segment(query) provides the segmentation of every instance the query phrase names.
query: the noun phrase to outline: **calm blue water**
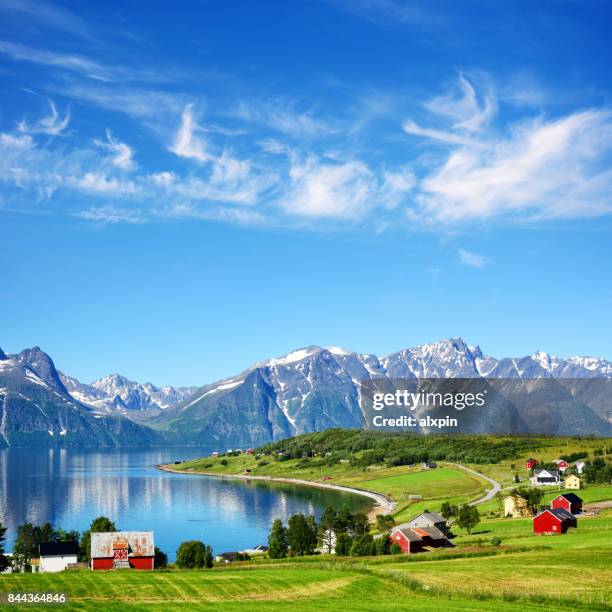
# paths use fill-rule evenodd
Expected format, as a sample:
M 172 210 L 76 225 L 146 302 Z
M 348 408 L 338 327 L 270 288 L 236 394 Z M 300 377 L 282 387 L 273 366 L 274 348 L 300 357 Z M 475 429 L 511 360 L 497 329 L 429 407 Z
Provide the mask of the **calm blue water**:
M 213 546 L 215 552 L 238 550 L 265 542 L 272 522 L 276 517 L 285 520 L 295 512 L 311 513 L 319 516 L 326 505 L 339 506 L 345 502 L 355 510 L 365 510 L 370 506 L 368 500 L 360 496 L 316 489 L 258 482 L 233 481 L 194 475 L 169 474 L 155 469 L 156 464 L 199 457 L 210 453 L 210 448 L 189 447 L 157 449 L 5 449 L 0 451 L 0 520 L 8 530 L 5 548 L 11 550 L 17 526 L 25 522 L 40 524 L 49 521 L 57 528 L 85 530 L 93 518 L 104 515 L 112 519 L 120 530 L 154 530 L 155 543 L 173 559 L 179 542 L 190 539 L 200 539 Z

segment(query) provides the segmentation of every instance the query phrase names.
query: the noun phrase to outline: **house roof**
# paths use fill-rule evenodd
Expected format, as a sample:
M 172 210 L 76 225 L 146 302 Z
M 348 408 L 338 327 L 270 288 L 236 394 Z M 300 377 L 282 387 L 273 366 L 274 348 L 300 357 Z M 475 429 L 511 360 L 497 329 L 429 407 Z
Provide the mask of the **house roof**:
M 435 540 L 447 539 L 441 530 L 433 526 L 419 528 L 415 527 L 395 528 L 392 533 L 401 532 L 407 540 L 416 542 L 420 541 L 428 537 Z
M 446 519 L 438 513 L 434 512 L 425 512 L 413 519 L 409 522 L 411 523 L 418 519 L 422 518 L 429 521 L 433 524 L 441 522 L 446 523 Z
M 63 556 L 78 555 L 79 547 L 76 542 L 48 542 L 44 543 L 41 543 L 39 547 L 39 552 L 41 557 L 50 556 Z
M 574 515 L 564 509 L 560 508 L 550 508 L 541 512 L 535 517 L 536 519 L 542 515 L 546 513 L 550 513 L 556 518 L 562 521 L 569 520 L 575 520 Z
M 394 530 L 393 534 L 398 531 L 402 533 L 407 540 L 417 542 L 423 540 L 422 536 L 417 533 L 414 529 L 410 528 L 399 528 Z
M 557 478 L 559 474 L 558 470 L 550 469 L 552 470 L 550 470 L 545 469 L 535 470 L 534 475 L 537 477 L 553 477 Z
M 114 549 L 128 547 L 128 555 L 135 557 L 139 557 L 154 556 L 154 543 L 153 532 L 124 532 L 115 532 L 91 533 L 91 558 L 112 558 L 114 555 Z
M 567 500 L 571 503 L 582 503 L 583 500 L 580 497 L 573 493 L 563 493 L 554 498 L 555 500 L 561 497 L 566 499 Z

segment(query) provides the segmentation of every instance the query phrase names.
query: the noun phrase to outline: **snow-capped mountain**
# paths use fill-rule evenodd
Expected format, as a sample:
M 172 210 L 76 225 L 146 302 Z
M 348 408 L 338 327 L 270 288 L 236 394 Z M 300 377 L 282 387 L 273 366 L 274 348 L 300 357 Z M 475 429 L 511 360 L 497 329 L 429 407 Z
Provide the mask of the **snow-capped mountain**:
M 560 376 L 583 379 L 596 377 L 612 381 L 611 362 L 587 358 L 560 359 L 540 353 L 520 358 L 496 358 L 485 355 L 478 346 L 468 346 L 460 337 L 406 349 L 382 358 L 372 354 L 361 354 L 337 347 L 308 346 L 279 357 L 260 362 L 238 375 L 201 388 L 186 402 L 169 409 L 160 417 L 181 438 L 193 436 L 206 442 L 223 441 L 233 444 L 252 444 L 331 427 L 363 427 L 364 419 L 360 406 L 360 382 L 366 379 L 423 378 L 473 378 L 522 380 L 539 379 L 551 381 L 549 387 L 532 386 L 540 395 L 521 396 L 526 386 L 506 385 L 505 391 L 513 397 L 504 405 L 504 409 L 470 422 L 470 431 L 518 433 L 577 434 L 583 432 L 609 436 L 612 420 L 609 403 L 600 397 L 591 403 L 584 387 L 573 385 Z M 551 404 L 547 399 L 554 396 L 557 405 Z M 539 403 L 536 407 L 532 400 L 537 396 Z M 539 428 L 546 421 L 546 430 Z M 543 418 L 550 413 L 551 419 Z
M 118 374 L 112 374 L 95 381 L 88 385 L 60 372 L 60 377 L 63 383 L 73 397 L 82 403 L 108 412 L 116 410 L 132 410 L 141 411 L 150 410 L 159 411 L 184 401 L 195 391 L 198 387 L 179 387 L 165 386 L 160 388 L 150 383 L 139 383 L 128 379 Z
M 149 383 L 139 384 L 115 373 L 87 385 L 56 370 L 50 357 L 36 347 L 8 357 L 0 349 L 0 445 L 16 440 L 19 444 L 60 443 L 74 430 L 79 433 L 70 437 L 71 444 L 100 445 L 131 443 L 136 435 L 148 443 L 244 445 L 251 446 L 302 433 L 334 427 L 365 427 L 366 421 L 360 398 L 362 380 L 413 379 L 418 386 L 422 381 L 453 378 L 486 380 L 498 399 L 461 420 L 464 432 L 525 433 L 557 435 L 612 435 L 612 362 L 592 357 L 559 358 L 543 352 L 517 358 L 494 358 L 457 337 L 403 350 L 384 357 L 333 347 L 310 346 L 255 364 L 239 374 L 201 387 L 157 387 Z
M 35 346 L 16 355 L 7 355 L 0 350 L 0 446 L 42 447 L 59 445 L 66 446 L 145 446 L 159 441 L 159 434 L 120 415 L 104 415 L 81 403 L 71 396 L 61 380 L 51 358 Z

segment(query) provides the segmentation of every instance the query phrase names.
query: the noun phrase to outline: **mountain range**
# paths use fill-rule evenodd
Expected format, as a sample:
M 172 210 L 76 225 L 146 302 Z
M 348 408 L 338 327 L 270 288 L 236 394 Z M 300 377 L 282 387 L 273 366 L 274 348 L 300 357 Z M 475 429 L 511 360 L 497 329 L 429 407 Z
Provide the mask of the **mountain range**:
M 220 447 L 256 445 L 302 433 L 337 427 L 364 427 L 366 423 L 360 395 L 363 380 L 414 379 L 418 382 L 434 379 L 484 379 L 498 398 L 484 409 L 471 411 L 459 430 L 474 433 L 501 433 L 561 435 L 612 435 L 612 362 L 590 357 L 559 358 L 540 351 L 521 358 L 496 358 L 487 356 L 476 346 L 469 346 L 459 337 L 399 351 L 385 357 L 352 352 L 342 348 L 310 346 L 255 364 L 238 375 L 199 387 L 163 387 L 131 381 L 115 373 L 87 385 L 55 369 L 52 359 L 37 346 L 12 356 L 0 351 L 0 446 L 68 445 L 75 446 L 110 446 L 168 444 L 216 444 Z

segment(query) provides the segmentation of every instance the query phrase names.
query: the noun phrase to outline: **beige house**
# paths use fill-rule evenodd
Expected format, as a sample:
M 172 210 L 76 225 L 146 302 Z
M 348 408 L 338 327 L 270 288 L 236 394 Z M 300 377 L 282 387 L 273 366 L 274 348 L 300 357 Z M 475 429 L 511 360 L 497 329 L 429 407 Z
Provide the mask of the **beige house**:
M 564 489 L 571 489 L 576 490 L 582 488 L 582 483 L 580 479 L 577 475 L 572 474 L 565 478 L 564 483 Z
M 509 496 L 504 499 L 504 516 L 507 517 L 517 518 L 524 517 L 530 517 L 531 514 L 524 499 L 519 496 Z

